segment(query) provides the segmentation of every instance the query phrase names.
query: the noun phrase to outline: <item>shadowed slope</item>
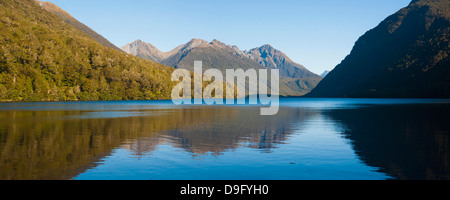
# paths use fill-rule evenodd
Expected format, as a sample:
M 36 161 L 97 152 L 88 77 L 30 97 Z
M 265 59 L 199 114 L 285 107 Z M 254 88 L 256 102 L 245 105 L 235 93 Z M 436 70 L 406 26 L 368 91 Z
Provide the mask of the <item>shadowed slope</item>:
M 450 32 L 450 0 L 417 0 L 386 19 L 375 28 L 369 31 L 357 41 L 350 55 L 345 58 L 308 96 L 313 97 L 397 97 L 420 98 L 450 98 L 450 62 L 449 58 L 450 50 L 449 36 Z

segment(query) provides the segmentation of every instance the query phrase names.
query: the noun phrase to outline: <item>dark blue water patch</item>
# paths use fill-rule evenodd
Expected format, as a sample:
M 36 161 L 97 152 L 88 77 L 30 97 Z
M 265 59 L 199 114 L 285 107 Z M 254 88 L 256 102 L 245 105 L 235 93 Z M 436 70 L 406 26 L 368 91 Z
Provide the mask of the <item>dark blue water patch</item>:
M 450 99 L 374 99 L 356 98 L 352 99 L 346 98 L 288 98 L 280 98 L 280 106 L 301 107 L 306 108 L 329 109 L 348 109 L 366 107 L 370 106 L 391 105 L 401 105 L 424 104 L 450 104 Z

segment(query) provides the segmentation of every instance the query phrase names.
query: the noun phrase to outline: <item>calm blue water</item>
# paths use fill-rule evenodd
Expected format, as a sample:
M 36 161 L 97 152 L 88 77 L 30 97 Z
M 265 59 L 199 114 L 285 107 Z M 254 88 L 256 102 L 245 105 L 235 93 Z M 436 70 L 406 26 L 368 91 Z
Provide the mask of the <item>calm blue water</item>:
M 0 103 L 0 179 L 144 180 L 372 180 L 395 179 L 450 179 L 450 127 L 449 122 L 450 100 L 400 99 L 322 99 L 282 98 L 279 114 L 272 116 L 260 116 L 260 105 L 218 106 L 197 105 L 175 106 L 169 101 L 86 102 L 44 103 Z

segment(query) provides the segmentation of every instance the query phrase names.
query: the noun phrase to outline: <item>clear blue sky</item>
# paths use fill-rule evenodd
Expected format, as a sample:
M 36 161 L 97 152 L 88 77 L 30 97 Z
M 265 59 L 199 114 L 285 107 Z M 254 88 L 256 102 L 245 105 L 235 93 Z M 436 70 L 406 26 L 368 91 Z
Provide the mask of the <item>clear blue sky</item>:
M 242 0 L 149 0 L 49 0 L 69 12 L 73 16 L 115 44 L 120 47 L 138 39 L 148 42 L 163 51 L 169 51 L 177 46 L 185 43 L 194 38 L 198 38 L 210 41 L 217 39 L 227 44 L 236 45 L 242 50 L 248 50 L 266 44 L 270 44 L 285 53 L 294 61 L 303 65 L 312 71 L 319 74 L 326 70 L 331 70 L 349 54 L 355 42 L 362 34 L 378 25 L 383 19 L 409 4 L 410 0 Z

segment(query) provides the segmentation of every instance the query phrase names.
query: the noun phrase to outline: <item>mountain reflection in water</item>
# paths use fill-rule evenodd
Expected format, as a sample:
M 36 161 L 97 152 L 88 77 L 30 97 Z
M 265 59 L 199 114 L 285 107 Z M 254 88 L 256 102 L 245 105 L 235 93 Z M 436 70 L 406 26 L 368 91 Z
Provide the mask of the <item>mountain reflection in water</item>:
M 253 106 L 178 106 L 148 102 L 110 102 L 59 104 L 0 104 L 0 179 L 165 179 L 391 179 L 449 179 L 449 128 L 445 115 L 450 109 L 449 104 L 431 103 L 410 104 L 347 100 L 309 100 L 293 98 L 282 101 L 279 114 L 274 116 L 260 116 L 260 107 Z

